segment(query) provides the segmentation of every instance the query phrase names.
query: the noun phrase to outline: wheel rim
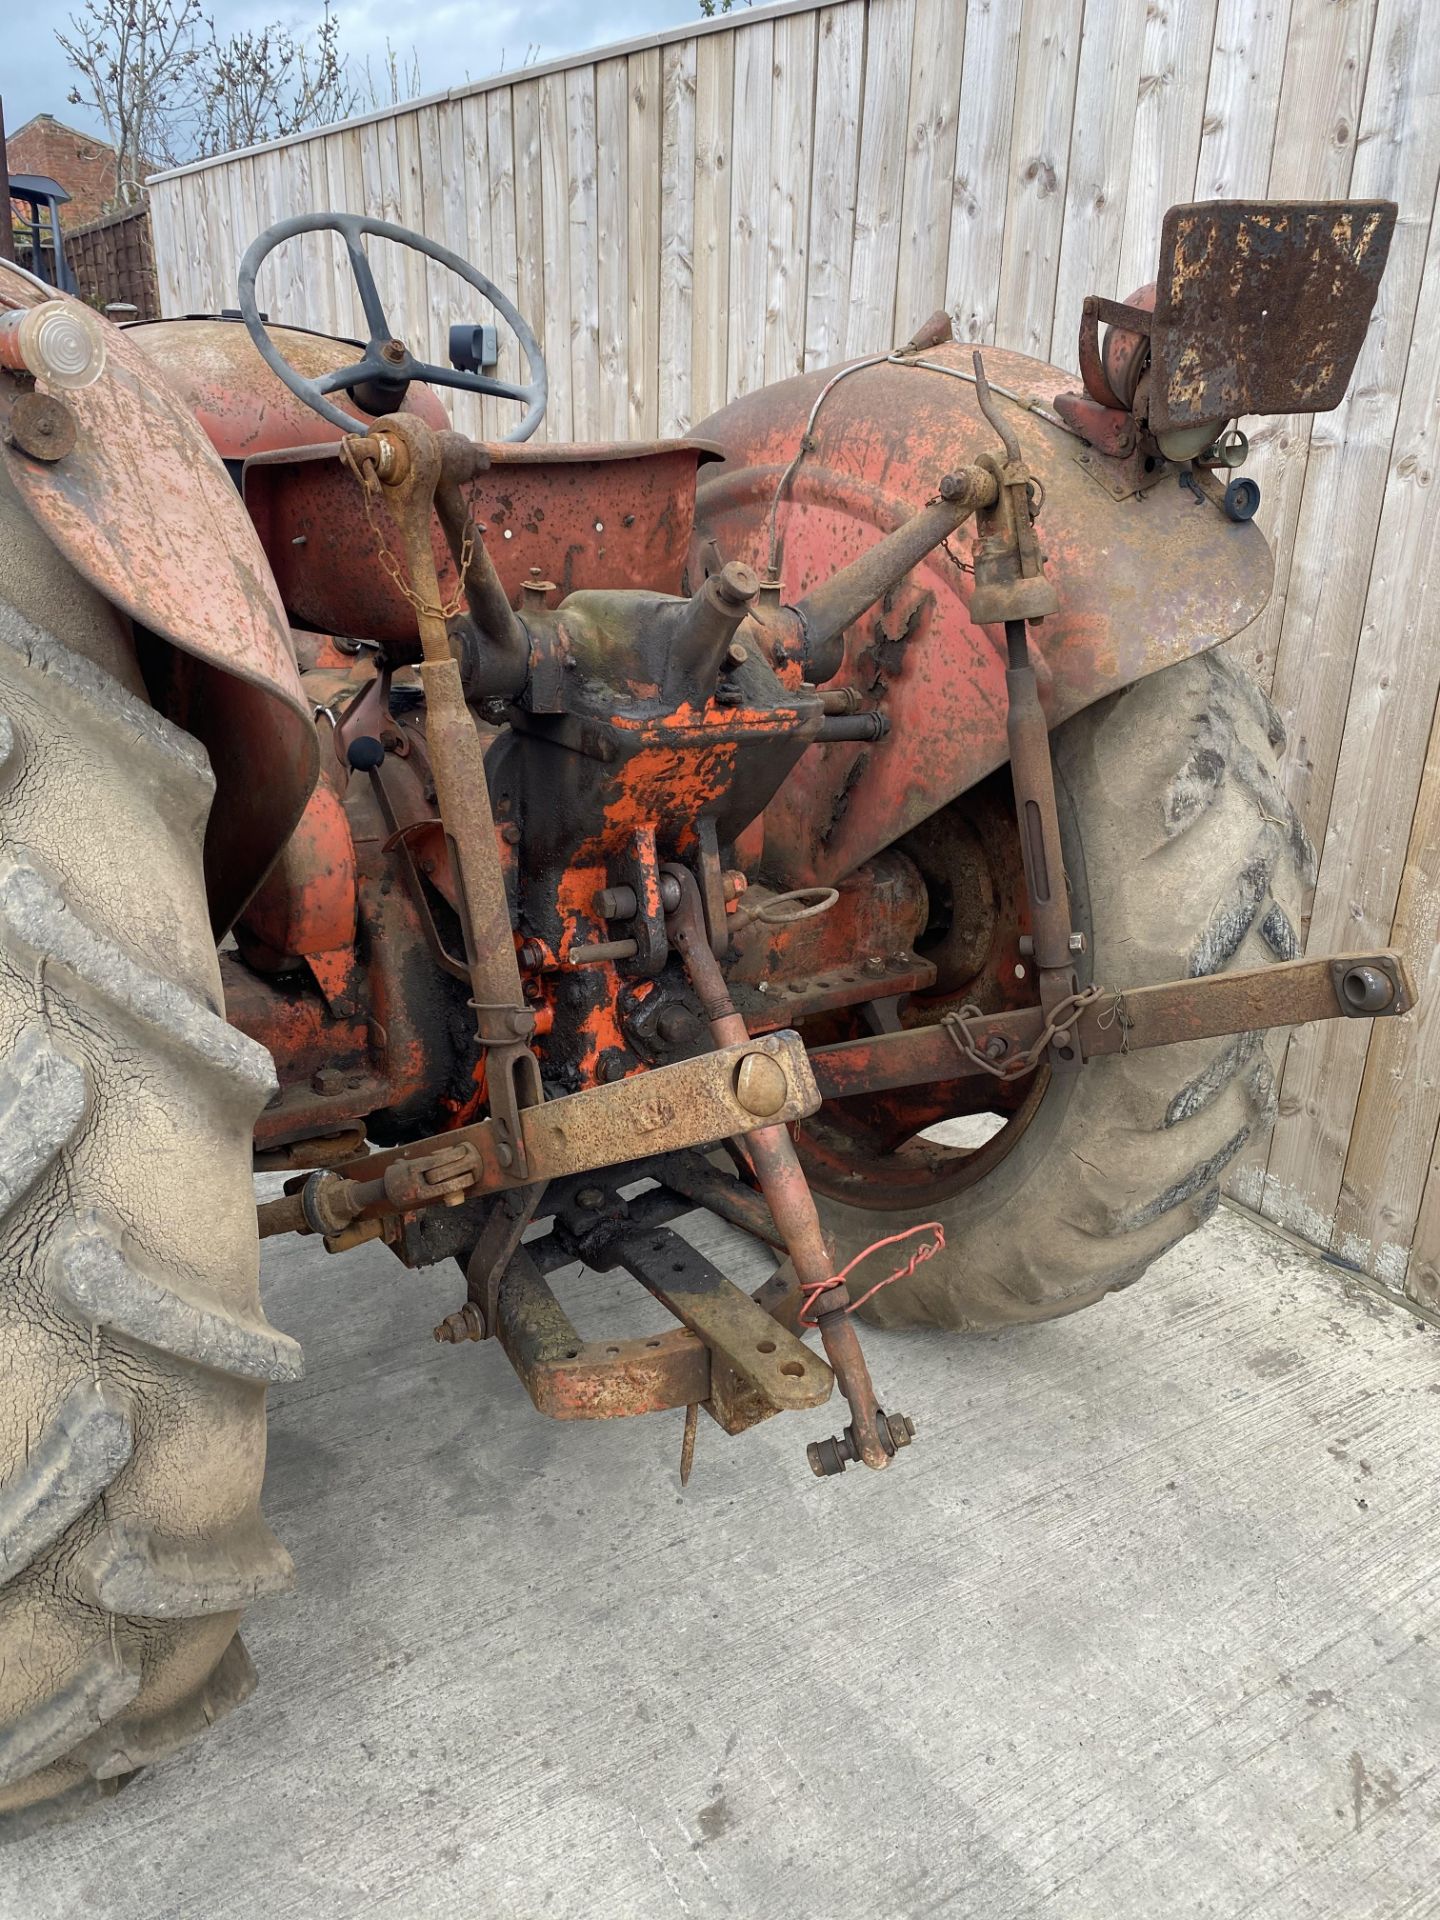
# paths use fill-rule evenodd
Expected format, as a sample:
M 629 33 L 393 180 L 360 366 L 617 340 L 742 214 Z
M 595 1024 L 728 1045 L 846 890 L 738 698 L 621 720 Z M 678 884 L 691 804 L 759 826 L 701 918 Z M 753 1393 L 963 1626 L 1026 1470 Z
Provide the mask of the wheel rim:
M 919 1204 L 940 1204 L 989 1177 L 1009 1157 L 1036 1119 L 1053 1084 L 1050 1069 L 1043 1065 L 1021 1081 L 995 1082 L 993 1098 L 978 1106 L 974 1080 L 945 1086 L 908 1089 L 890 1095 L 829 1102 L 796 1129 L 796 1147 L 813 1189 L 827 1198 L 858 1208 L 888 1213 Z M 1028 927 L 1028 912 L 1008 771 L 1004 767 L 897 845 L 921 868 L 932 901 L 950 899 L 956 911 L 978 885 L 985 893 L 978 916 L 989 929 L 987 952 L 972 951 L 958 975 L 946 979 L 944 962 L 968 945 L 949 924 L 933 924 L 916 944 L 943 968 L 934 992 L 912 1010 L 906 1026 L 931 1025 L 972 999 L 988 1012 L 1035 1003 L 1016 981 L 1019 973 L 1031 985 L 1034 972 L 1019 955 L 1019 937 Z M 1002 1125 L 982 1142 L 962 1145 L 926 1137 L 947 1122 L 986 1115 L 998 1116 Z M 1059 791 L 1063 828 L 1072 825 L 1066 794 Z

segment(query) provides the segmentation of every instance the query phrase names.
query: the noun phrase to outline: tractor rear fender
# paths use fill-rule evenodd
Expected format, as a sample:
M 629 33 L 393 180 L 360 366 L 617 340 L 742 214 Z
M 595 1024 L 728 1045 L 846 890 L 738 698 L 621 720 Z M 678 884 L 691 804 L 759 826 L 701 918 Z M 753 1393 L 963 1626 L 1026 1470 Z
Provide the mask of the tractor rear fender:
M 10 421 L 26 383 L 0 371 L 0 435 L 9 476 L 38 524 L 81 574 L 135 622 L 147 680 L 157 707 L 205 744 L 218 783 L 204 850 L 211 917 L 217 932 L 227 928 L 267 872 L 299 818 L 316 778 L 318 751 L 314 725 L 300 683 L 285 611 L 255 530 L 227 470 L 181 396 L 133 337 L 105 322 L 106 367 L 95 384 L 62 396 L 75 428 L 75 444 L 58 459 L 34 459 L 10 438 Z M 0 261 L 0 308 L 29 306 L 54 297 L 52 289 Z
M 1061 611 L 1031 631 L 1037 678 L 1052 727 L 1113 691 L 1227 639 L 1256 619 L 1270 593 L 1273 560 L 1255 525 L 1233 522 L 1169 470 L 1148 490 L 1118 500 L 1107 481 L 1119 466 L 1023 403 L 1048 406 L 1071 376 L 1018 354 L 989 349 L 984 358 L 991 382 L 1022 399 L 1000 398 L 1043 494 L 1037 526 Z M 861 365 L 828 392 L 808 432 L 809 449 L 782 490 L 781 480 L 800 447 L 812 409 L 833 372 L 812 373 L 745 396 L 696 428 L 728 456 L 700 476 L 692 579 L 715 554 L 767 568 L 769 519 L 775 498 L 783 601 L 791 604 L 936 497 L 941 475 L 999 446 L 976 404 L 968 347 L 947 343 L 906 362 Z M 836 743 L 812 750 L 765 811 L 766 875 L 790 887 L 835 881 L 890 844 L 1007 760 L 1004 632 L 973 626 L 968 616 L 972 528 L 965 528 L 852 627 L 836 681 L 890 716 L 890 733 L 879 743 Z

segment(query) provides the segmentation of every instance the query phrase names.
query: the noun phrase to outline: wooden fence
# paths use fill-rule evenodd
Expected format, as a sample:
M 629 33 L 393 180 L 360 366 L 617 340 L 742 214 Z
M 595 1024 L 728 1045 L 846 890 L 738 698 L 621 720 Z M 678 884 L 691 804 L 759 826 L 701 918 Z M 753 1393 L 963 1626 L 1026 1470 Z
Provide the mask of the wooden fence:
M 144 205 L 120 211 L 63 235 L 65 253 L 76 279 L 80 297 L 101 308 L 118 303 L 135 307 L 135 319 L 148 320 L 160 315 L 149 211 Z
M 1316 952 L 1394 940 L 1405 949 L 1425 1001 L 1418 1018 L 1308 1028 L 1290 1042 L 1274 1141 L 1234 1181 L 1240 1199 L 1396 1289 L 1440 1305 L 1440 1178 L 1434 1160 L 1440 1109 L 1440 735 L 1435 725 L 1440 636 L 1427 596 L 1438 567 L 1434 479 L 1440 455 L 1440 26 L 1430 0 L 797 0 L 481 84 L 329 131 L 160 177 L 152 186 L 161 297 L 168 313 L 234 305 L 236 260 L 251 235 L 282 215 L 329 206 L 368 211 L 422 230 L 483 265 L 538 326 L 551 365 L 553 438 L 681 433 L 727 398 L 785 374 L 889 346 L 942 303 L 961 337 L 1001 343 L 1072 366 L 1079 308 L 1087 292 L 1121 297 L 1153 275 L 1161 215 L 1172 202 L 1213 197 L 1392 197 L 1401 207 L 1389 268 L 1349 398 L 1335 414 L 1255 423 L 1253 464 L 1277 558 L 1276 590 L 1266 614 L 1233 646 L 1277 699 L 1291 732 L 1290 789 L 1322 856 L 1309 933 Z M 358 319 L 338 250 L 310 241 L 267 267 L 261 298 L 277 318 L 351 332 Z M 446 323 L 471 307 L 411 255 L 380 275 L 398 328 L 443 350 Z M 495 433 L 506 416 L 487 402 L 482 427 Z

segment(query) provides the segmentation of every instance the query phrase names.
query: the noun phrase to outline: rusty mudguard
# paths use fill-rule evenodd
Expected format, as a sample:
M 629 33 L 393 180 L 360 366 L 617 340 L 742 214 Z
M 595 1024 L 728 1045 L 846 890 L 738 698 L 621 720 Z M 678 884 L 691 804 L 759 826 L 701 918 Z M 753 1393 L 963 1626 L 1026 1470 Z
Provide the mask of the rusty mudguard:
M 1154 486 L 1117 501 L 1094 471 L 1098 455 L 1046 414 L 1068 376 L 1043 362 L 991 348 L 984 361 L 1004 409 L 1044 495 L 1038 530 L 1061 611 L 1031 631 L 1042 699 L 1052 726 L 1111 692 L 1237 633 L 1262 611 L 1272 584 L 1272 556 L 1257 526 L 1233 522 L 1169 471 Z M 703 473 L 697 498 L 695 568 L 703 566 L 706 542 L 764 572 L 769 556 L 769 518 L 774 500 L 783 601 L 791 604 L 935 497 L 941 476 L 995 444 L 976 402 L 968 347 L 947 343 L 912 358 L 860 366 L 827 394 L 808 433 L 809 450 L 783 489 L 780 482 L 807 433 L 807 418 L 834 370 L 803 376 L 743 397 L 696 430 L 727 450 L 726 462 Z M 898 592 L 874 607 L 850 631 L 837 684 L 855 686 L 868 706 L 882 698 L 893 725 L 887 738 L 807 756 L 766 810 L 766 868 L 777 881 L 794 886 L 834 881 L 882 849 L 1007 760 L 1004 633 L 970 623 L 970 539 L 963 535 L 935 549 Z
M 34 460 L 10 441 L 7 425 L 24 381 L 0 373 L 0 433 L 9 474 L 35 519 L 83 577 L 135 621 L 146 676 L 158 708 L 205 744 L 218 783 L 204 850 L 207 886 L 216 931 L 228 926 L 269 868 L 297 821 L 316 778 L 318 751 L 314 726 L 302 692 L 286 615 L 260 543 L 230 475 L 181 397 L 132 337 L 106 323 L 106 368 L 96 384 L 64 396 L 77 433 L 73 447 L 58 460 Z M 0 261 L 0 307 L 23 308 L 54 297 L 52 290 Z

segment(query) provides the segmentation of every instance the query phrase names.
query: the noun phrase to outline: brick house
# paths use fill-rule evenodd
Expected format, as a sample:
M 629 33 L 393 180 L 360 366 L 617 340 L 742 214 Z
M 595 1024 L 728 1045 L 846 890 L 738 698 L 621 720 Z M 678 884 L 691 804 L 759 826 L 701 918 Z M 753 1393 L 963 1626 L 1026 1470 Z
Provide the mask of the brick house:
M 6 137 L 10 172 L 37 174 L 56 180 L 71 196 L 62 213 L 62 227 L 66 232 L 96 221 L 107 211 L 116 191 L 117 165 L 114 149 L 97 136 L 71 128 L 49 114 L 41 112 Z

